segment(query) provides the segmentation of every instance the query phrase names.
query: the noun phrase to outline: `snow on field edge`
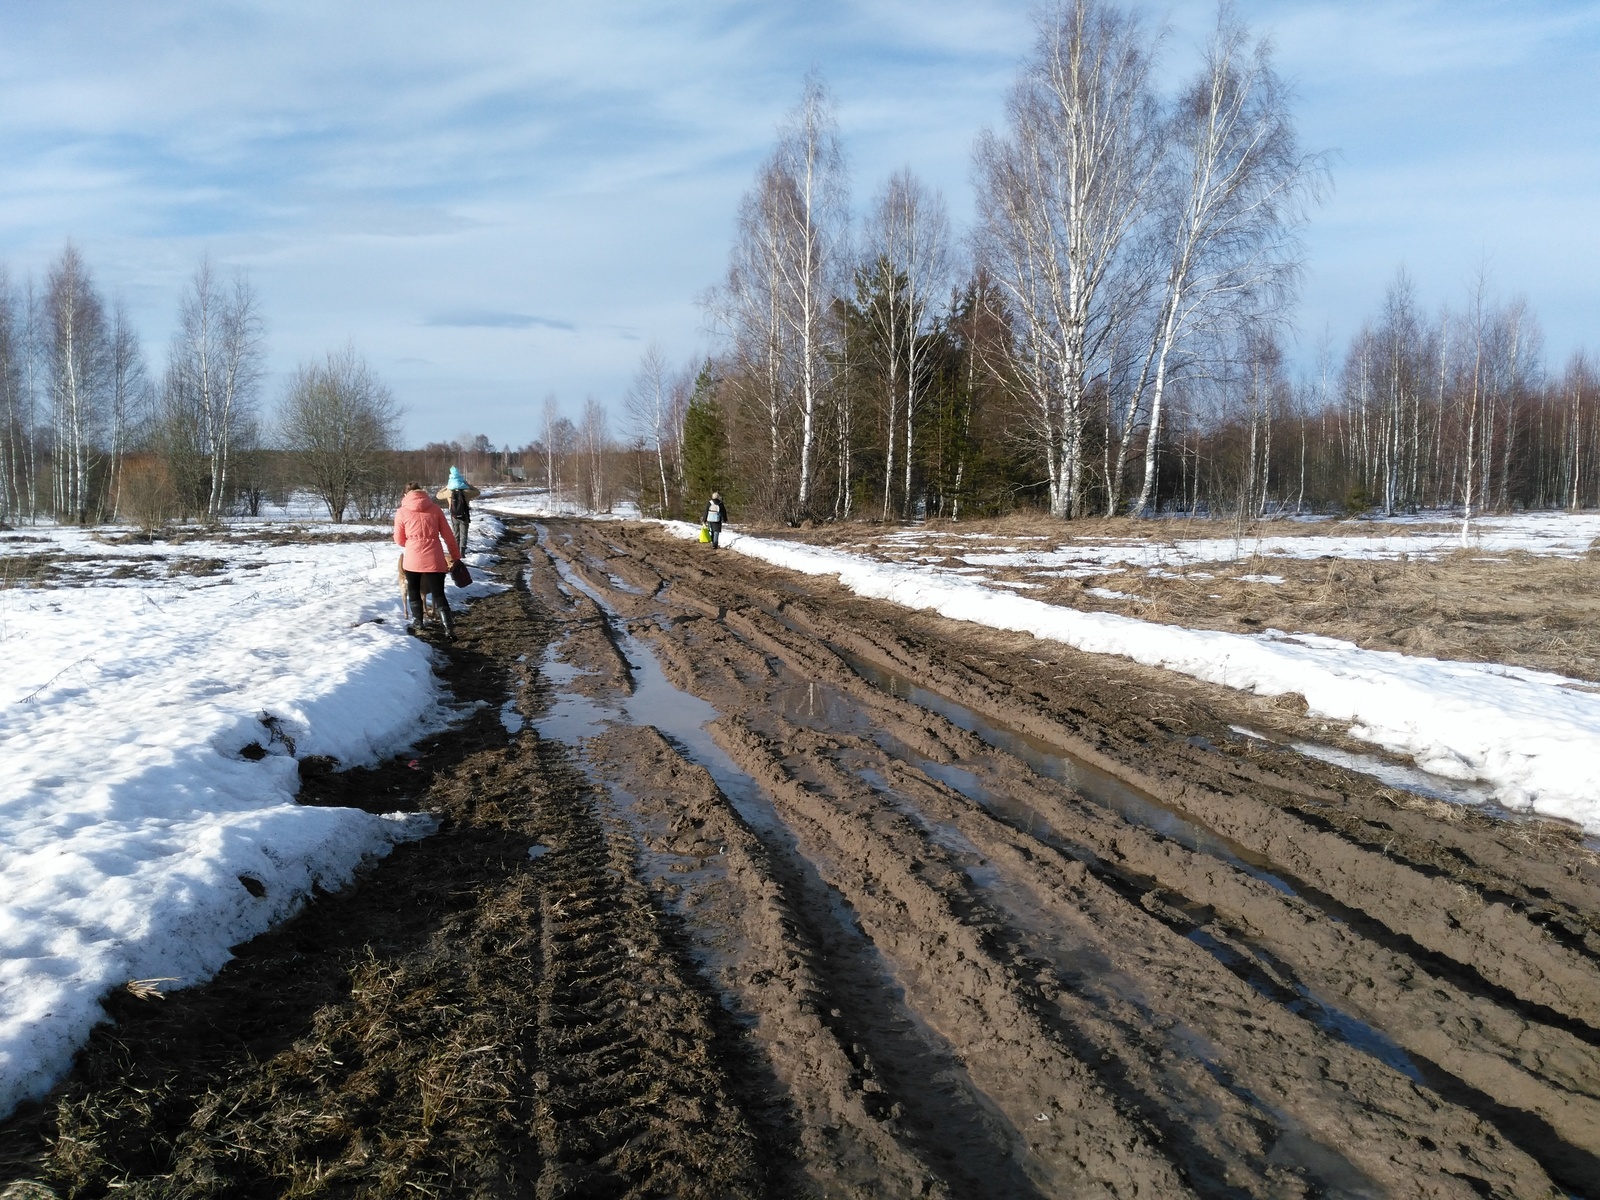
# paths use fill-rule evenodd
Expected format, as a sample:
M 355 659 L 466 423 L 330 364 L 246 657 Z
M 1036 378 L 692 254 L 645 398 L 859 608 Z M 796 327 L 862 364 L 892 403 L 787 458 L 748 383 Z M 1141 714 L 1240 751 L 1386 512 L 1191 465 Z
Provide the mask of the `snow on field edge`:
M 120 583 L 90 578 L 80 586 L 8 590 L 0 627 L 9 668 L 0 689 L 0 746 L 6 767 L 0 798 L 0 1117 L 49 1091 L 104 1013 L 99 999 L 128 980 L 161 979 L 161 990 L 203 982 L 230 960 L 230 948 L 294 914 L 317 885 L 331 891 L 349 882 L 360 863 L 433 831 L 433 817 L 297 805 L 298 756 L 327 755 L 345 766 L 370 765 L 449 723 L 425 644 L 405 633 L 400 621 L 395 547 L 379 542 L 280 545 L 186 542 L 182 555 L 213 555 L 228 564 L 220 576 Z M 495 559 L 482 548 L 501 532 L 497 519 L 475 518 L 468 562 L 481 570 Z M 164 548 L 76 545 L 88 535 L 64 529 L 50 536 L 114 559 Z M 502 587 L 481 577 L 467 590 L 449 589 L 453 606 Z M 258 761 L 240 754 L 253 745 L 267 751 Z
M 997 629 L 1031 634 L 1089 652 L 1115 654 L 1221 685 L 1266 696 L 1300 693 L 1314 716 L 1350 723 L 1350 735 L 1412 758 L 1422 769 L 1451 779 L 1484 781 L 1502 805 L 1572 820 L 1590 833 L 1600 833 L 1600 781 L 1591 765 L 1600 761 L 1600 698 L 1578 680 L 1497 664 L 1455 662 L 1362 649 L 1344 640 L 1270 630 L 1260 634 L 1237 634 L 1170 626 L 1109 613 L 1086 612 L 1030 599 L 955 577 L 799 543 L 758 538 L 729 531 L 722 534 L 723 547 L 804 574 L 833 576 L 856 594 Z M 699 526 L 682 522 L 663 522 L 679 538 L 697 539 Z

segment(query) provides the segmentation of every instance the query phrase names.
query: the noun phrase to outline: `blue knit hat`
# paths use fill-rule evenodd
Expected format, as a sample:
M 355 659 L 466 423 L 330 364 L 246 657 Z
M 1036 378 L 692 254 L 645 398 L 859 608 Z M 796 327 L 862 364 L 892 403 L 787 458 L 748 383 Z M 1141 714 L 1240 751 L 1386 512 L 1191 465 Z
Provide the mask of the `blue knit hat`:
M 466 479 L 461 473 L 458 467 L 452 465 L 449 469 L 449 480 L 447 486 L 449 490 L 465 490 L 468 486 Z

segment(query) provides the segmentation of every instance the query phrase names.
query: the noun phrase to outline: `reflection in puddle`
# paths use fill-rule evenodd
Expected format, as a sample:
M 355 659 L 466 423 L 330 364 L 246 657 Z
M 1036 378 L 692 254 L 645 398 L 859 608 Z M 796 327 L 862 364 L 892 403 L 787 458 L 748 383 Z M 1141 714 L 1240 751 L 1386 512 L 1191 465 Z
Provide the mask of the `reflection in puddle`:
M 1577 828 L 1572 821 L 1560 817 L 1505 807 L 1495 796 L 1492 788 L 1479 781 L 1454 780 L 1411 765 L 1317 743 L 1300 741 L 1286 742 L 1241 725 L 1229 725 L 1229 731 L 1240 737 L 1285 752 L 1291 752 L 1373 778 L 1386 787 L 1443 802 L 1472 808 L 1485 815 L 1506 822 L 1550 825 L 1566 830 Z M 1581 843 L 1590 850 L 1600 852 L 1600 837 L 1582 836 Z M 1203 737 L 1191 737 L 1190 743 L 1217 752 L 1219 748 Z
M 1423 1073 L 1399 1044 L 1379 1029 L 1327 1003 L 1300 982 L 1286 983 L 1293 972 L 1256 944 L 1240 939 L 1241 944 L 1248 948 L 1249 955 L 1214 935 L 1208 928 L 1197 928 L 1185 935 L 1245 981 L 1260 995 L 1281 1004 L 1289 1011 L 1309 1021 L 1334 1039 L 1358 1049 L 1418 1083 L 1426 1083 Z M 1270 976 L 1262 964 L 1274 969 Z
M 508 734 L 515 735 L 521 731 L 525 724 L 525 720 L 522 714 L 516 709 L 516 701 L 512 699 L 505 702 L 500 709 L 500 720 Z
M 552 684 L 566 684 L 581 676 L 595 674 L 593 672 L 559 660 L 553 652 L 556 647 L 552 646 L 546 653 L 541 664 L 541 674 Z
M 783 828 L 771 802 L 753 778 L 740 769 L 704 728 L 721 715 L 714 706 L 670 684 L 651 649 L 627 631 L 624 621 L 603 597 L 581 579 L 563 559 L 552 558 L 560 579 L 592 600 L 603 612 L 618 646 L 627 662 L 634 690 L 604 703 L 576 693 L 557 691 L 548 712 L 533 723 L 541 735 L 574 744 L 600 733 L 610 724 L 651 725 L 695 763 L 704 768 L 748 825 L 762 833 Z M 541 665 L 541 673 L 553 686 L 570 682 L 585 672 L 559 660 L 559 647 L 551 645 Z
M 1373 756 L 1354 753 L 1315 743 L 1292 742 L 1288 748 L 1306 756 L 1376 778 L 1387 786 L 1447 802 L 1472 805 L 1494 805 L 1490 790 L 1474 783 L 1451 780 L 1404 764 L 1388 762 Z
M 1300 741 L 1286 742 L 1240 725 L 1229 725 L 1229 731 L 1241 737 L 1282 750 L 1291 750 L 1299 754 L 1374 778 L 1386 786 L 1446 802 L 1499 809 L 1489 788 L 1476 782 L 1454 780 L 1425 771 L 1415 766 L 1386 760 L 1373 755 L 1356 753 L 1317 743 Z

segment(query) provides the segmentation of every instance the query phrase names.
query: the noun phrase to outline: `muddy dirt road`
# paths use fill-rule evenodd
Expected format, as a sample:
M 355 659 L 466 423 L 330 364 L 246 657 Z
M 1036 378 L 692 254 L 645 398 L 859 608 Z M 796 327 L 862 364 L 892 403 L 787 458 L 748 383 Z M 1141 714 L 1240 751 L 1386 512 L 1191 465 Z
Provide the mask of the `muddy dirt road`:
M 642 526 L 556 520 L 512 525 L 504 551 L 519 586 L 473 610 L 445 673 L 460 699 L 484 702 L 463 730 L 386 769 L 312 779 L 308 799 L 440 811 L 444 827 L 249 948 L 215 982 L 152 1005 L 125 1003 L 52 1102 L 0 1130 L 0 1178 L 38 1178 L 62 1195 L 134 1195 L 1423 1196 L 1600 1196 L 1600 861 L 1571 833 L 1550 824 L 1501 820 L 1384 789 L 1370 779 L 1230 732 L 1233 724 L 1303 737 L 1295 711 L 1123 663 L 894 609 Z

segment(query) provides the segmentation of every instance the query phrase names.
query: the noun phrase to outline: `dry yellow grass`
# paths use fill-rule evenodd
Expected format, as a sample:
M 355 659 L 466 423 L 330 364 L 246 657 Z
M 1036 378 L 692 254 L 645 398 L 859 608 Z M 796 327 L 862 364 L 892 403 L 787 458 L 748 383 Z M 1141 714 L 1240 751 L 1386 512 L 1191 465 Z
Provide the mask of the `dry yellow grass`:
M 1047 585 L 1026 590 L 1029 597 L 1093 611 L 1107 611 L 1187 627 L 1242 632 L 1272 628 L 1341 638 L 1366 648 L 1465 661 L 1490 661 L 1550 671 L 1584 681 L 1600 681 L 1600 551 L 1593 547 L 1581 560 L 1463 549 L 1435 558 L 1386 561 L 1343 559 L 1290 559 L 1246 553 L 1236 560 L 1164 568 L 1157 575 L 1136 566 L 1081 578 L 1045 579 L 1020 569 L 985 566 L 984 575 L 1002 581 Z M 1229 521 L 1143 521 L 1097 518 L 1064 523 L 1035 512 L 986 521 L 930 521 L 916 528 L 927 533 L 1019 539 L 1044 537 L 1052 544 L 1074 538 L 1101 538 L 1168 543 L 1195 538 L 1239 538 L 1245 550 L 1260 536 L 1393 536 L 1396 528 L 1339 521 L 1262 523 L 1239 530 Z M 824 545 L 856 545 L 880 541 L 905 526 L 850 521 L 801 531 L 761 531 Z M 1446 526 L 1407 525 L 1404 533 L 1438 532 Z M 1126 599 L 1092 595 L 1091 587 L 1126 593 Z M 1243 576 L 1281 576 L 1280 584 L 1250 581 Z M 946 549 L 945 566 L 964 565 Z

